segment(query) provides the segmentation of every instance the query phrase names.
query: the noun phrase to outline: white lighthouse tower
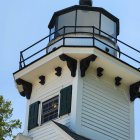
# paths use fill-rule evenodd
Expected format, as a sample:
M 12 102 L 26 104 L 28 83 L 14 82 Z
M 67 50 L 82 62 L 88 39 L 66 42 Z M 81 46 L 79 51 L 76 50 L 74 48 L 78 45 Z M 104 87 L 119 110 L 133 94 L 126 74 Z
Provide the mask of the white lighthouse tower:
M 16 140 L 96 140 L 134 140 L 134 101 L 136 98 L 140 98 L 140 72 L 138 68 L 140 67 L 140 51 L 117 39 L 119 32 L 119 19 L 104 9 L 99 7 L 94 7 L 91 0 L 80 0 L 79 5 L 77 5 L 55 12 L 49 24 L 50 34 L 46 37 L 37 42 L 26 49 L 20 52 L 20 56 L 19 70 L 14 73 L 14 78 L 20 95 L 27 98 L 26 119 L 24 133 L 17 135 Z M 126 47 L 131 53 L 123 51 Z

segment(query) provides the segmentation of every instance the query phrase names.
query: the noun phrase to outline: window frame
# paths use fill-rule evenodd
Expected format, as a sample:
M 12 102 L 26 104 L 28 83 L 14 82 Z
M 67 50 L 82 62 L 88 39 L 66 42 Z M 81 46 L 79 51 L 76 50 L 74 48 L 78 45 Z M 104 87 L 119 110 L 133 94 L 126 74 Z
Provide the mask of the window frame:
M 40 119 L 41 117 L 41 124 L 43 124 L 55 119 L 57 119 L 59 116 L 59 106 L 60 102 L 59 99 L 59 95 L 57 95 L 43 102 L 42 103 L 41 115 Z M 53 109 L 50 111 L 46 111 L 46 112 L 44 115 L 44 113 L 43 110 L 44 112 L 43 107 L 44 107 L 43 104 L 45 104 L 46 105 L 51 103 L 55 101 L 56 99 L 57 101 L 57 108 L 53 110 Z M 45 114 L 47 116 L 47 114 L 51 114 L 47 117 L 46 118 L 49 118 L 46 120 L 45 121 Z M 58 116 L 56 116 L 51 118 L 51 116 L 53 116 L 54 115 L 56 115 Z M 49 107 L 44 110 L 49 110 L 47 109 L 51 107 Z M 54 113 L 53 112 L 57 111 L 56 112 L 58 113 Z M 52 115 L 51 113 L 53 113 L 54 114 Z
M 68 85 L 70 86 L 66 86 L 66 87 L 61 89 L 59 93 L 60 94 L 58 94 L 55 96 L 46 100 L 42 101 L 41 105 L 39 121 L 40 121 L 40 125 L 41 125 L 48 122 L 53 120 L 56 119 L 60 118 L 65 115 L 67 115 L 71 113 L 72 99 L 72 85 Z M 61 114 L 61 108 L 62 110 L 61 105 L 62 100 L 61 97 L 61 93 L 62 95 L 61 91 L 68 89 L 66 90 L 71 89 L 70 91 L 71 91 L 70 106 L 70 112 L 67 107 L 67 111 L 63 114 Z M 50 106 L 49 108 L 47 104 L 51 103 L 56 100 L 57 100 L 57 109 L 55 109 L 51 111 L 50 110 Z M 54 110 L 54 112 L 57 111 L 57 112 L 58 113 L 54 114 L 55 115 L 57 114 L 57 116 L 50 118 L 49 118 L 50 117 L 46 115 L 49 114 L 51 114 Z M 66 96 L 68 96 L 68 93 L 65 93 Z M 44 109 L 45 104 L 47 107 Z M 45 116 L 45 115 L 47 116 L 46 118 Z M 52 115 L 49 116 L 53 116 L 54 115 Z M 46 119 L 48 118 L 50 119 Z M 46 113 L 45 112 L 46 110 Z

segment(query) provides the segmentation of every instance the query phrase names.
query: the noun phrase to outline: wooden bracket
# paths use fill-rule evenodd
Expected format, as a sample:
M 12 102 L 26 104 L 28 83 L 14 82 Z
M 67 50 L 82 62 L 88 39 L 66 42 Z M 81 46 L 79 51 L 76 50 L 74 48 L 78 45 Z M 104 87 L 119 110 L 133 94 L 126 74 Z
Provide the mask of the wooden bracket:
M 88 56 L 88 57 L 81 60 L 80 63 L 81 77 L 84 77 L 85 75 L 85 73 L 89 66 L 91 61 L 92 61 L 92 62 L 96 60 L 97 56 L 93 55 L 92 55 Z
M 16 80 L 17 86 L 21 96 L 25 97 L 25 95 L 27 99 L 30 99 L 32 90 L 32 84 L 19 78 L 19 79 Z
M 55 68 L 56 73 L 54 74 L 57 75 L 59 78 L 61 76 L 62 72 L 62 68 L 60 67 L 56 67 L 58 68 Z
M 115 77 L 115 85 L 117 86 L 121 85 L 121 82 L 122 78 L 118 76 L 119 77 Z
M 63 54 L 59 56 L 62 61 L 66 61 L 67 63 L 67 65 L 69 69 L 71 72 L 71 76 L 74 77 L 76 76 L 77 64 L 77 60 L 74 59 L 64 54 Z
M 97 76 L 99 77 L 103 76 L 103 73 L 104 69 L 100 67 L 98 67 L 97 70 Z
M 42 76 L 39 76 L 40 81 L 38 82 L 42 85 L 46 84 L 45 83 L 45 76 L 41 75 Z
M 129 93 L 130 91 L 130 100 L 133 101 L 137 98 L 140 98 L 140 81 L 138 82 L 137 82 L 131 85 L 130 86 Z

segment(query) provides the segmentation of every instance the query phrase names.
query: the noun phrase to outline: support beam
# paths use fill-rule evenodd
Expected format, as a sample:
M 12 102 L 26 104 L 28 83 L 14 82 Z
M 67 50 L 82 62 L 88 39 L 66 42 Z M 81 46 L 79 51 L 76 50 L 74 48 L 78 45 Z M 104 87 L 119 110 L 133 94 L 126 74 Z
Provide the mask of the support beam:
M 19 90 L 21 96 L 25 97 L 25 95 L 27 99 L 30 99 L 32 90 L 32 84 L 19 78 L 19 79 L 16 80 L 18 90 Z
M 131 85 L 130 86 L 130 90 L 129 88 L 130 94 L 130 100 L 133 102 L 136 98 L 140 98 L 140 81 L 135 83 Z
M 96 60 L 97 56 L 93 55 L 92 55 L 88 56 L 88 57 L 81 60 L 80 63 L 81 77 L 84 77 L 85 75 L 85 73 L 89 66 L 91 61 L 92 61 L 92 62 Z
M 66 61 L 67 63 L 67 65 L 69 69 L 71 72 L 71 76 L 74 77 L 76 76 L 77 64 L 77 60 L 74 59 L 64 54 L 63 54 L 59 56 L 62 61 Z

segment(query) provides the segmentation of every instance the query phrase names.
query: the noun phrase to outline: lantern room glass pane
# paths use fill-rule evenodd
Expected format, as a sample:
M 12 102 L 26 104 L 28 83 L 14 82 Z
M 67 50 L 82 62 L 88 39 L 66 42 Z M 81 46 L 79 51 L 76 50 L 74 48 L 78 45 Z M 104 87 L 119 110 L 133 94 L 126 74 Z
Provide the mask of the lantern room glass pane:
M 50 34 L 53 34 L 50 36 L 50 40 L 54 39 L 55 25 L 52 29 L 51 27 Z
M 61 14 L 58 18 L 58 22 L 57 29 L 59 29 L 65 26 L 76 26 L 75 25 L 76 11 L 71 11 L 73 12 L 66 13 L 62 15 Z M 73 28 L 71 27 L 67 27 L 65 31 L 65 33 L 69 33 L 74 32 L 74 27 Z M 64 30 L 61 30 L 57 33 L 62 34 L 64 33 Z
M 110 35 L 111 36 L 115 37 L 116 39 L 116 23 L 107 17 L 105 15 L 101 14 L 101 30 L 106 33 Z M 101 32 L 101 35 L 105 36 L 113 40 L 112 38 L 105 34 Z
M 100 18 L 100 14 L 99 12 L 91 11 L 78 10 L 77 13 L 77 26 L 94 26 L 99 29 L 99 25 L 100 21 L 99 23 Z M 91 33 L 89 32 L 93 33 L 93 29 L 92 27 L 88 28 L 84 27 L 86 28 L 81 27 L 83 28 L 77 28 L 76 32 L 77 31 L 82 32 L 87 32 Z M 95 33 L 99 33 L 99 31 L 95 29 Z

